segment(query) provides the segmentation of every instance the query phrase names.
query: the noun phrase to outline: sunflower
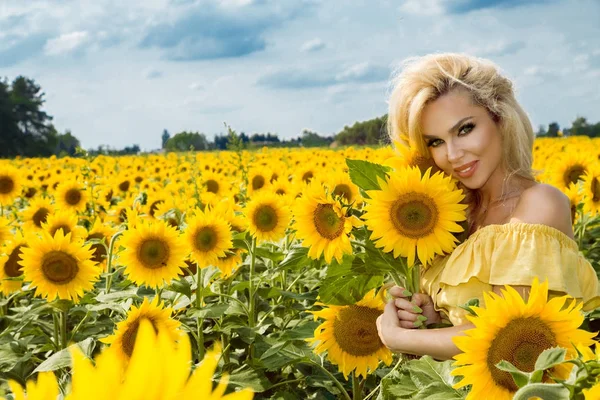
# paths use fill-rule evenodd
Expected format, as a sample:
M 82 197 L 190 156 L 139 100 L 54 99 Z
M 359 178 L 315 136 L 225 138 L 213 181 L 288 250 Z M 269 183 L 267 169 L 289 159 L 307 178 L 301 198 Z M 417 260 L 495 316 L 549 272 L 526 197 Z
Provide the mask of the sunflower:
M 101 220 L 101 218 L 97 218 L 85 238 L 86 242 L 93 240 L 104 241 L 104 244 L 100 243 L 91 243 L 90 245 L 93 252 L 92 257 L 92 261 L 96 262 L 103 271 L 107 263 L 107 248 L 112 237 L 115 233 L 115 229 L 110 227 Z
M 35 296 L 40 295 L 50 301 L 56 298 L 76 300 L 84 295 L 84 291 L 93 290 L 94 282 L 100 274 L 100 270 L 91 259 L 92 251 L 89 246 L 77 244 L 71 241 L 70 233 L 65 235 L 62 230 L 58 230 L 53 237 L 46 233 L 41 237 L 32 237 L 29 241 L 29 247 L 21 247 L 21 260 L 19 264 L 23 267 L 24 281 L 31 282 L 31 286 L 36 288 Z
M 221 174 L 213 172 L 203 172 L 201 176 L 200 180 L 205 192 L 210 193 L 220 198 L 230 191 L 230 186 L 227 178 Z
M 467 205 L 458 203 L 464 198 L 461 190 L 456 189 L 450 178 L 438 173 L 430 177 L 430 169 L 422 177 L 418 167 L 410 167 L 396 171 L 386 182 L 378 178 L 382 190 L 372 190 L 367 192 L 371 199 L 367 201 L 366 212 L 363 217 L 372 233 L 370 239 L 378 239 L 375 243 L 377 247 L 382 247 L 385 252 L 393 252 L 394 257 L 402 256 L 407 257 L 408 265 L 413 266 L 415 259 L 415 251 L 424 266 L 436 255 L 452 251 L 458 241 L 451 233 L 465 230 L 457 223 L 466 219 L 465 211 Z
M 10 225 L 10 221 L 6 218 L 2 216 L 0 216 L 0 243 L 2 243 L 9 239 L 11 236 Z
M 554 166 L 549 173 L 551 181 L 554 185 L 562 190 L 568 188 L 571 183 L 576 183 L 583 178 L 594 161 L 586 152 L 576 152 L 570 151 L 562 154 L 561 157 L 554 161 Z
M 38 231 L 42 230 L 42 224 L 46 222 L 48 215 L 54 213 L 55 209 L 50 198 L 44 197 L 39 197 L 36 199 L 31 201 L 28 207 L 22 211 L 22 215 L 23 223 L 24 221 L 23 229 L 27 231 Z
M 22 248 L 27 247 L 27 242 L 21 233 L 18 230 L 13 239 L 6 244 L 5 250 L 5 255 L 0 256 L 0 292 L 7 294 L 17 291 L 21 288 L 22 282 L 19 280 L 10 279 L 23 276 L 22 267 L 19 263 L 21 260 L 21 252 Z
M 55 197 L 56 202 L 59 208 L 71 210 L 75 212 L 80 212 L 85 211 L 89 197 L 85 188 L 82 184 L 76 181 L 69 181 L 59 185 L 56 190 Z
M 112 349 L 116 351 L 122 361 L 127 362 L 131 357 L 134 351 L 134 347 L 141 320 L 148 320 L 156 332 L 161 331 L 167 334 L 170 340 L 175 341 L 182 335 L 179 329 L 180 323 L 171 318 L 172 308 L 163 308 L 159 303 L 159 297 L 155 296 L 151 303 L 146 296 L 139 307 L 132 306 L 128 312 L 126 319 L 116 324 L 115 332 L 111 336 L 101 339 L 102 343 L 110 344 Z
M 72 211 L 65 209 L 57 209 L 54 213 L 50 214 L 46 217 L 46 222 L 42 222 L 42 227 L 50 236 L 54 236 L 58 231 L 62 231 L 64 235 L 71 234 L 70 236 L 73 241 L 78 241 L 83 239 L 86 235 L 86 229 L 82 226 L 78 226 L 78 216 Z
M 270 187 L 271 181 L 272 172 L 268 169 L 264 167 L 252 167 L 248 173 L 248 194 L 251 195 L 257 192 L 266 188 Z
M 121 238 L 120 243 L 124 248 L 119 255 L 120 263 L 125 265 L 125 272 L 132 281 L 139 285 L 143 284 L 154 287 L 162 286 L 165 280 L 167 284 L 181 273 L 181 268 L 185 266 L 186 247 L 180 240 L 176 229 L 169 226 L 162 220 L 156 220 L 151 223 L 139 223 L 133 228 L 126 231 Z
M 224 257 L 227 250 L 232 247 L 232 237 L 229 225 L 222 216 L 215 212 L 204 212 L 197 210 L 192 218 L 188 221 L 188 225 L 183 236 L 189 249 L 190 254 L 190 258 L 194 261 L 202 268 L 213 265 L 218 257 Z
M 439 169 L 431 157 L 425 156 L 421 153 L 416 148 L 408 146 L 398 141 L 394 141 L 394 154 L 384 161 L 384 165 L 390 166 L 396 170 L 401 170 L 408 167 L 418 167 L 422 174 L 430 168 L 431 168 L 434 173 L 440 171 Z
M 58 398 L 60 392 L 58 382 L 54 373 L 50 372 L 40 372 L 37 377 L 37 381 L 29 380 L 26 383 L 25 392 L 20 384 L 12 379 L 7 382 L 15 400 L 45 400 Z
M 294 207 L 294 224 L 297 238 L 303 241 L 302 246 L 309 248 L 308 256 L 314 259 L 319 259 L 323 253 L 327 263 L 331 263 L 334 256 L 339 263 L 344 254 L 351 254 L 350 233 L 353 227 L 359 225 L 360 221 L 353 216 L 347 216 L 345 211 L 336 199 L 335 201 L 330 194 L 326 192 L 324 187 L 316 183 L 308 186 L 302 197 L 296 200 Z
M 327 305 L 323 310 L 311 312 L 316 319 L 321 318 L 326 320 L 314 330 L 314 338 L 306 340 L 312 344 L 318 343 L 314 350 L 317 355 L 327 351 L 329 360 L 338 366 L 346 379 L 352 371 L 364 377 L 369 373 L 377 369 L 379 362 L 383 361 L 386 365 L 390 365 L 392 358 L 392 353 L 381 341 L 377 331 L 376 320 L 383 312 L 385 304 L 382 298 L 383 291 L 376 295 L 375 290 L 371 290 L 360 301 L 353 305 L 343 306 Z
M 190 371 L 192 365 L 190 340 L 187 335 L 177 336 L 177 341 L 173 340 L 173 333 L 166 329 L 157 328 L 148 318 L 141 318 L 136 329 L 135 343 L 131 357 L 127 358 L 126 366 L 118 367 L 123 362 L 114 344 L 98 355 L 93 362 L 85 357 L 75 345 L 72 350 L 73 368 L 71 391 L 65 400 L 143 399 L 148 400 L 207 399 L 216 400 L 250 400 L 254 396 L 249 389 L 224 395 L 229 380 L 226 374 L 217 380 L 217 386 L 213 389 L 213 377 L 220 358 L 220 348 L 209 351 L 200 364 Z
M 570 207 L 571 221 L 574 226 L 578 218 L 577 208 L 580 202 L 582 201 L 583 197 L 578 184 L 571 183 L 568 188 L 562 192 L 569 198 L 570 203 Z
M 247 204 L 245 212 L 249 225 L 248 229 L 251 235 L 255 237 L 258 242 L 279 240 L 285 236 L 285 232 L 290 222 L 290 212 L 288 207 L 284 203 L 280 196 L 269 192 L 264 192 L 255 195 Z
M 333 172 L 327 182 L 327 185 L 331 192 L 333 197 L 341 197 L 344 204 L 351 204 L 362 201 L 358 188 L 351 180 L 347 172 L 339 170 Z
M 4 163 L 0 163 L 0 205 L 10 205 L 16 197 L 20 195 L 21 191 L 22 181 L 19 170 L 11 166 Z
M 600 214 L 600 165 L 590 169 L 583 179 L 584 197 L 584 204 L 583 211 L 595 215 Z
M 564 307 L 569 296 L 556 297 L 548 301 L 548 281 L 540 284 L 536 278 L 533 282 L 527 303 L 518 292 L 509 286 L 502 290 L 502 296 L 491 292 L 484 294 L 485 308 L 473 307 L 476 315 L 467 317 L 476 327 L 465 331 L 466 336 L 458 336 L 452 339 L 457 347 L 464 352 L 454 357 L 457 368 L 452 371 L 452 375 L 465 377 L 454 386 L 458 388 L 471 384 L 472 388 L 467 399 L 491 398 L 496 399 L 512 399 L 513 395 L 518 389 L 510 374 L 495 367 L 502 360 L 508 361 L 521 370 L 527 372 L 533 371 L 537 358 L 542 351 L 557 346 L 567 349 L 568 357 L 576 357 L 576 351 L 571 343 L 579 343 L 583 346 L 591 345 L 595 334 L 578 329 L 584 318 L 581 312 L 582 304 L 573 300 L 568 306 Z M 564 366 L 557 366 L 553 375 L 566 378 L 570 370 Z

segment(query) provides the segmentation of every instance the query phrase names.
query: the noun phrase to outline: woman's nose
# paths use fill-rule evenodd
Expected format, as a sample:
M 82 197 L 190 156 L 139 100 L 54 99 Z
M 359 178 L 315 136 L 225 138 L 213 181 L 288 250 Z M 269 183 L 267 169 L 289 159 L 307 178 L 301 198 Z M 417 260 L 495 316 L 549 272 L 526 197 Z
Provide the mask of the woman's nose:
M 455 145 L 451 143 L 448 143 L 447 148 L 447 158 L 449 163 L 452 164 L 456 164 L 463 156 L 464 152 L 460 147 Z

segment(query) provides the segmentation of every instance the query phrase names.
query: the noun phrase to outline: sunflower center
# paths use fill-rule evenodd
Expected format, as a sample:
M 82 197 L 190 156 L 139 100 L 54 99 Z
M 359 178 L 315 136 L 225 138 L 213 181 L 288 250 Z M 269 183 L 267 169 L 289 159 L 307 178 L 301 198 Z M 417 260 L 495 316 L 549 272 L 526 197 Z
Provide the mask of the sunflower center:
M 277 189 L 276 192 L 277 195 L 284 195 L 286 194 L 285 190 L 284 190 L 280 188 L 281 189 Z
M 312 171 L 307 171 L 309 172 L 304 173 L 302 177 L 302 180 L 307 183 L 309 183 L 313 177 L 314 175 Z
M 24 194 L 25 197 L 29 199 L 33 197 L 37 192 L 37 189 L 33 188 L 34 187 L 29 187 Z
M 33 214 L 32 219 L 33 221 L 36 226 L 41 228 L 42 224 L 42 223 L 46 222 L 46 219 L 49 213 L 48 209 L 44 207 L 41 207 Z
M 585 166 L 579 164 L 575 164 L 566 170 L 563 176 L 563 180 L 564 182 L 566 187 L 568 187 L 570 183 L 577 183 L 581 176 L 585 174 L 586 170 Z
M 140 324 L 141 318 L 134 321 L 123 334 L 122 339 L 122 350 L 128 357 L 132 356 Z M 152 318 L 142 317 L 144 319 L 150 321 L 155 332 L 155 334 L 158 334 L 158 329 L 155 322 Z
M 42 271 L 45 278 L 55 284 L 67 284 L 77 277 L 79 269 L 77 261 L 73 256 L 62 251 L 52 251 L 44 255 L 42 262 Z
M 209 192 L 217 194 L 219 190 L 219 185 L 216 181 L 211 179 L 206 182 L 207 190 Z
M 537 358 L 543 351 L 557 345 L 555 336 L 550 327 L 540 319 L 536 317 L 528 317 L 526 318 L 518 318 L 510 322 L 498 332 L 496 336 L 491 343 L 487 356 L 487 365 L 493 379 L 498 385 L 502 386 L 511 391 L 516 392 L 518 389 L 512 377 L 508 372 L 502 371 L 495 367 L 496 364 L 503 360 L 509 361 L 519 369 L 526 372 L 533 372 Z
M 252 179 L 252 186 L 253 190 L 257 190 L 263 187 L 265 183 L 265 178 L 259 174 Z
M 195 246 L 198 250 L 206 252 L 213 250 L 216 244 L 217 244 L 218 238 L 217 232 L 215 231 L 213 227 L 207 226 L 203 227 L 196 232 L 195 239 Z
M 592 180 L 591 184 L 592 200 L 593 202 L 597 202 L 600 201 L 600 182 L 598 178 L 596 177 L 595 176 Z
M 342 196 L 346 201 L 350 201 L 352 196 L 352 193 L 350 188 L 349 185 L 345 184 L 339 184 L 337 185 L 336 185 L 333 191 L 333 195 L 336 196 Z
M 97 263 L 103 262 L 107 254 L 106 248 L 103 244 L 99 243 L 95 243 L 90 246 L 93 251 L 92 260 Z M 99 232 L 93 233 L 88 236 L 86 240 L 90 240 L 94 239 L 101 240 L 105 237 L 103 234 Z
M 390 218 L 392 223 L 399 233 L 409 238 L 416 239 L 424 237 L 432 233 L 438 221 L 438 211 L 434 200 L 428 196 L 420 193 L 410 193 L 401 196 L 392 206 L 390 210 Z
M 313 220 L 316 230 L 321 236 L 330 240 L 334 240 L 342 234 L 344 230 L 344 224 L 345 218 L 339 216 L 333 208 L 333 204 L 318 204 L 313 215 Z
M 275 229 L 278 222 L 278 218 L 276 210 L 272 206 L 268 205 L 262 205 L 257 208 L 254 214 L 253 219 L 254 223 L 260 231 L 265 232 L 269 232 Z
M 373 355 L 384 346 L 379 337 L 376 325 L 376 320 L 382 312 L 380 310 L 368 307 L 355 305 L 351 305 L 341 309 L 333 324 L 333 332 L 336 342 L 343 351 L 351 355 L 360 357 Z
M 153 218 L 160 204 L 164 203 L 164 200 L 157 200 L 152 203 L 149 209 L 149 213 Z
M 0 194 L 7 194 L 11 193 L 14 189 L 15 185 L 15 183 L 11 177 L 7 176 L 0 176 Z
M 128 191 L 128 190 L 130 186 L 130 181 L 128 180 L 124 180 L 126 181 L 121 182 L 118 186 L 120 190 L 125 192 Z
M 10 254 L 4 266 L 4 271 L 8 277 L 17 277 L 22 275 L 22 266 L 19 265 L 18 262 L 20 259 L 20 255 L 21 249 L 24 245 L 17 245 Z
M 60 229 L 62 229 L 63 230 L 63 234 L 66 235 L 69 233 L 71 233 L 71 230 L 69 226 L 64 224 L 60 224 L 60 225 L 55 226 L 50 230 L 51 236 L 55 236 L 56 232 Z
M 170 254 L 168 245 L 162 240 L 154 238 L 151 238 L 144 241 L 139 248 L 138 255 L 139 260 L 146 268 L 153 269 L 164 267 L 166 266 Z
M 68 190 L 65 195 L 65 200 L 69 205 L 74 206 L 79 204 L 82 198 L 82 197 L 81 193 L 79 189 L 74 188 Z

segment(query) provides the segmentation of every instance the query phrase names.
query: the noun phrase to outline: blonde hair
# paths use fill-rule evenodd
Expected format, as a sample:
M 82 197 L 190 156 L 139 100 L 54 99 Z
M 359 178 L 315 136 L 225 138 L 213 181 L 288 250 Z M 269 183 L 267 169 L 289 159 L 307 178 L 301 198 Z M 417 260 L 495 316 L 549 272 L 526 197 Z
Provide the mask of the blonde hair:
M 502 159 L 503 165 L 508 173 L 507 178 L 515 175 L 528 180 L 534 180 L 532 166 L 534 134 L 531 122 L 523 109 L 516 100 L 511 80 L 502 75 L 497 66 L 490 61 L 464 54 L 450 53 L 443 53 L 409 58 L 403 62 L 403 67 L 392 81 L 393 87 L 389 98 L 388 133 L 392 140 L 414 148 L 425 157 L 429 157 L 429 151 L 422 135 L 421 116 L 426 105 L 453 90 L 465 90 L 471 97 L 473 103 L 485 108 L 496 123 L 502 139 L 503 153 Z

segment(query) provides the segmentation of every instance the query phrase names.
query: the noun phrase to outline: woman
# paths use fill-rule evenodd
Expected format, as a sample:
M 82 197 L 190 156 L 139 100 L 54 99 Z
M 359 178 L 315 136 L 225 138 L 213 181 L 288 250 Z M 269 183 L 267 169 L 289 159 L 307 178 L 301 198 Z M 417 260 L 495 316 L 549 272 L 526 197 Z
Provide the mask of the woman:
M 457 179 L 469 198 L 468 231 L 470 236 L 449 255 L 435 260 L 422 274 L 421 285 L 425 293 L 416 294 L 408 301 L 409 292 L 397 286 L 389 290 L 393 298 L 377 321 L 379 334 L 383 343 L 393 351 L 418 355 L 429 355 L 438 359 L 449 359 L 460 352 L 451 339 L 474 326 L 466 317 L 466 311 L 459 306 L 477 297 L 483 307 L 483 292 L 493 291 L 499 294 L 505 284 L 513 286 L 526 300 L 534 277 L 549 281 L 549 290 L 552 295 L 568 294 L 586 302 L 598 295 L 598 283 L 595 272 L 587 260 L 580 254 L 574 241 L 568 198 L 558 189 L 535 181 L 531 167 L 534 136 L 530 120 L 515 98 L 511 81 L 500 74 L 492 62 L 460 54 L 437 54 L 410 60 L 397 79 L 389 101 L 388 128 L 392 139 L 414 148 L 433 161 L 438 168 Z M 437 323 L 448 320 L 453 327 L 423 330 L 414 329 L 422 324 Z

